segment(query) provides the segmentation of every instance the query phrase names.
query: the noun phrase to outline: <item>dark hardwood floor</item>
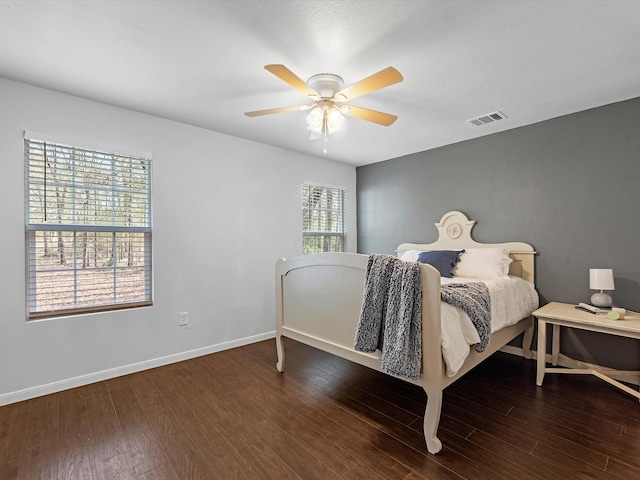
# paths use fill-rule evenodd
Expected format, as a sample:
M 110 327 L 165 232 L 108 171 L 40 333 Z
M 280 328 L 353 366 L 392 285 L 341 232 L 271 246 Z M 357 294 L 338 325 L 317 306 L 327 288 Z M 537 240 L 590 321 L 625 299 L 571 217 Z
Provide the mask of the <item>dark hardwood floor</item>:
M 439 434 L 445 448 L 436 456 L 426 453 L 421 428 L 426 394 L 417 387 L 287 339 L 286 344 L 287 361 L 285 374 L 276 372 L 275 342 L 271 340 L 14 404 L 0 408 L 0 479 L 34 480 L 129 479 L 145 480 L 226 479 L 402 479 L 407 480 L 430 479 L 640 479 L 640 404 L 634 398 L 593 377 L 547 374 L 543 389 L 535 386 L 535 362 L 499 352 L 446 390 Z

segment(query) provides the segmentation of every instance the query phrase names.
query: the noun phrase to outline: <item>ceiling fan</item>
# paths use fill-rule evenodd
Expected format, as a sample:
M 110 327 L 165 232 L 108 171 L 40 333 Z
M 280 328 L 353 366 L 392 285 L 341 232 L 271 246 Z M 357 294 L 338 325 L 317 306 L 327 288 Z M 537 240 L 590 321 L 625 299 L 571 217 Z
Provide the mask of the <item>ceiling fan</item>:
M 264 66 L 264 68 L 309 98 L 313 103 L 303 105 L 268 109 L 249 112 L 244 114 L 251 117 L 295 111 L 312 110 L 306 118 L 312 139 L 324 137 L 326 150 L 327 135 L 342 129 L 345 121 L 343 115 L 347 115 L 384 126 L 388 126 L 395 122 L 397 116 L 373 110 L 346 104 L 348 102 L 358 97 L 400 82 L 404 79 L 394 67 L 388 67 L 346 88 L 342 78 L 334 74 L 324 73 L 314 75 L 305 82 L 285 66 L 278 64 Z

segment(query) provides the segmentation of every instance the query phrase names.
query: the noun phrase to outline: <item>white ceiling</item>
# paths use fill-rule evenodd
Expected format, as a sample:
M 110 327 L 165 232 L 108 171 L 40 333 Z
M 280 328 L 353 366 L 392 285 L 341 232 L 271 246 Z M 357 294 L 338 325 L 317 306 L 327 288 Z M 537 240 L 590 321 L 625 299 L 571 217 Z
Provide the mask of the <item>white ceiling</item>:
M 0 76 L 104 102 L 267 144 L 360 166 L 449 144 L 640 96 L 640 1 L 524 1 L 298 0 L 161 1 L 143 0 L 32 1 L 0 0 Z M 347 86 L 390 65 L 401 71 L 405 81 L 354 100 L 352 104 L 397 115 L 399 119 L 389 128 L 349 117 L 344 130 L 329 136 L 328 153 L 322 154 L 322 140 L 309 140 L 304 111 L 249 118 L 242 112 L 305 103 L 304 96 L 264 69 L 263 65 L 281 62 L 304 80 L 317 73 L 328 72 L 342 76 Z M 465 120 L 500 109 L 509 119 L 479 127 L 468 125 Z

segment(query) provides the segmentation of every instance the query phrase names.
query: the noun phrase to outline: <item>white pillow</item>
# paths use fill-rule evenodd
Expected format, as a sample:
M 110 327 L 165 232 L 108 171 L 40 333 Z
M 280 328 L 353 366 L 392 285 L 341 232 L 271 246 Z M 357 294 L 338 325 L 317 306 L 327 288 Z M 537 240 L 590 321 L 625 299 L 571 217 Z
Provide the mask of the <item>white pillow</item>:
M 406 250 L 400 258 L 400 260 L 412 262 L 417 262 L 419 254 L 422 252 L 418 250 Z
M 494 278 L 508 277 L 509 266 L 512 261 L 507 250 L 498 248 L 479 248 L 477 249 L 465 249 L 465 252 L 460 255 L 460 259 L 453 270 L 454 277 Z

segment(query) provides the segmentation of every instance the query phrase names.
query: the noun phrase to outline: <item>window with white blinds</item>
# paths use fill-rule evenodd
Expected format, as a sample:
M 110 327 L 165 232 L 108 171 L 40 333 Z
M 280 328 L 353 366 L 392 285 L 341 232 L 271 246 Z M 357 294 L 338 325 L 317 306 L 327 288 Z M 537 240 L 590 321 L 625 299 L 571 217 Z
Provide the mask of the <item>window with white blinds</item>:
M 344 252 L 346 238 L 344 217 L 345 209 L 345 197 L 346 191 L 343 189 L 305 183 L 303 187 L 303 254 L 330 252 Z
M 28 319 L 34 319 L 152 305 L 151 159 L 92 150 L 66 145 L 25 138 L 27 305 Z

